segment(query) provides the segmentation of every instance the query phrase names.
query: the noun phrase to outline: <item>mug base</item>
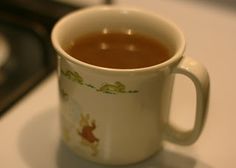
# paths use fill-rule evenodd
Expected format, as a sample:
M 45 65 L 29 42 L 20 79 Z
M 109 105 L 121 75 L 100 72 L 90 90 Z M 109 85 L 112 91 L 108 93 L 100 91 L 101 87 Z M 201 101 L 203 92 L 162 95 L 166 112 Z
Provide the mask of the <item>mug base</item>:
M 88 155 L 84 155 L 73 147 L 63 139 L 62 141 L 64 145 L 80 159 L 81 159 L 81 162 L 87 162 L 91 164 L 96 164 L 106 166 L 126 166 L 131 165 L 142 164 L 142 162 L 148 161 L 150 159 L 155 156 L 160 152 L 164 149 L 163 148 L 162 146 L 157 149 L 157 150 L 150 154 L 145 157 L 137 159 L 138 158 L 134 159 L 118 160 L 115 161 L 114 159 L 105 159 L 101 157 L 96 157 Z

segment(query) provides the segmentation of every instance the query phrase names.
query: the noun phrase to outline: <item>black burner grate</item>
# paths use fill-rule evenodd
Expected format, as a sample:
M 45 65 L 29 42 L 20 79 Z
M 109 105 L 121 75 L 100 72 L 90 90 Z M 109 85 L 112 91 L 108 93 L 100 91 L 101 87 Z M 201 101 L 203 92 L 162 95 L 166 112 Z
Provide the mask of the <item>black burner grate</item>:
M 58 19 L 67 13 L 82 7 L 76 6 L 76 7 L 52 1 L 26 0 L 7 0 L 5 1 L 0 1 L 0 34 L 3 34 L 7 41 L 10 47 L 9 58 L 0 69 L 1 80 L 0 85 L 0 115 L 4 114 L 6 110 L 49 74 L 51 72 L 56 68 L 56 58 L 51 45 L 50 37 L 50 33 L 53 26 Z

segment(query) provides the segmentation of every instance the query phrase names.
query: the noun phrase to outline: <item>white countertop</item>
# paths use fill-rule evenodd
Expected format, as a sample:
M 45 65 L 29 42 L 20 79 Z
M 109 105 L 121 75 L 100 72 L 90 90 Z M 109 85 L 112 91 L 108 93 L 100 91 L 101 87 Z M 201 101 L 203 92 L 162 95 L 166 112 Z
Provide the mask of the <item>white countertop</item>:
M 183 31 L 186 37 L 187 45 L 186 55 L 193 57 L 207 66 L 211 80 L 211 90 L 209 112 L 206 124 L 202 134 L 196 143 L 190 146 L 183 147 L 168 143 L 165 143 L 164 151 L 158 155 L 142 163 L 127 167 L 144 168 L 155 168 L 159 167 L 164 168 L 170 167 L 177 168 L 205 168 L 209 167 L 222 168 L 232 168 L 236 167 L 236 132 L 233 130 L 236 129 L 236 78 L 234 72 L 236 72 L 236 10 L 229 10 L 221 7 L 198 4 L 194 1 L 186 0 L 147 0 L 143 1 L 139 0 L 116 0 L 118 5 L 134 6 L 154 11 L 174 21 Z M 43 82 L 7 112 L 4 116 L 0 118 L 0 168 L 72 168 L 79 167 L 84 168 L 91 167 L 105 167 L 100 165 L 95 165 L 75 157 L 61 142 L 59 136 L 58 109 L 58 97 L 56 73 L 53 73 Z M 177 76 L 177 78 L 172 109 L 171 120 L 172 121 L 184 128 L 192 127 L 194 106 L 194 90 L 192 84 L 185 78 L 181 76 Z

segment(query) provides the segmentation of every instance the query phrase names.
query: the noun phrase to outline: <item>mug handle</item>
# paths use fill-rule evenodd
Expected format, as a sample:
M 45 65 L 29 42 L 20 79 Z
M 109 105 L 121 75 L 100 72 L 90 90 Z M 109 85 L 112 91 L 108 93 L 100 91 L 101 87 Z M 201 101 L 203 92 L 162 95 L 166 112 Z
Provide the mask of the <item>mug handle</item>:
M 208 107 L 209 94 L 210 86 L 209 76 L 207 71 L 205 67 L 201 64 L 193 59 L 189 57 L 184 57 L 180 62 L 173 72 L 175 74 L 182 74 L 188 77 L 194 84 L 196 91 L 196 106 L 195 121 L 193 129 L 186 131 L 182 131 L 178 129 L 169 123 L 166 128 L 165 135 L 166 139 L 177 144 L 184 145 L 189 145 L 193 143 L 197 140 L 201 133 L 206 119 Z

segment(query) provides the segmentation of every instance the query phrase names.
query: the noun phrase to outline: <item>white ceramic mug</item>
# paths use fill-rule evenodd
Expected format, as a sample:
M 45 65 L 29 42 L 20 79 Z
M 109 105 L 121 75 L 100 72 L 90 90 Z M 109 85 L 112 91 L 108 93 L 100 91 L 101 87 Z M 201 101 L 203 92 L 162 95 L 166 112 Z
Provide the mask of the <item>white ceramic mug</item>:
M 206 69 L 199 63 L 189 57 L 184 57 L 185 41 L 182 33 L 173 23 L 153 13 L 139 10 L 121 7 L 111 7 L 103 6 L 101 7 L 94 7 L 76 11 L 62 18 L 55 26 L 52 33 L 52 39 L 53 45 L 58 55 L 58 72 L 60 96 L 60 104 L 61 126 L 63 139 L 66 144 L 81 157 L 97 162 L 106 164 L 117 165 L 134 163 L 145 159 L 152 155 L 161 149 L 163 140 L 167 140 L 179 144 L 191 144 L 196 141 L 202 130 L 206 116 L 209 91 L 209 78 Z M 99 67 L 82 62 L 68 55 L 64 50 L 67 45 L 80 36 L 93 32 L 105 31 L 106 29 L 113 31 L 128 31 L 133 30 L 147 36 L 157 37 L 170 48 L 173 54 L 170 59 L 160 64 L 149 67 L 134 69 L 114 69 Z M 171 99 L 171 95 L 174 82 L 175 74 L 182 74 L 187 76 L 194 83 L 196 90 L 196 116 L 193 130 L 182 131 L 175 128 L 168 122 Z

